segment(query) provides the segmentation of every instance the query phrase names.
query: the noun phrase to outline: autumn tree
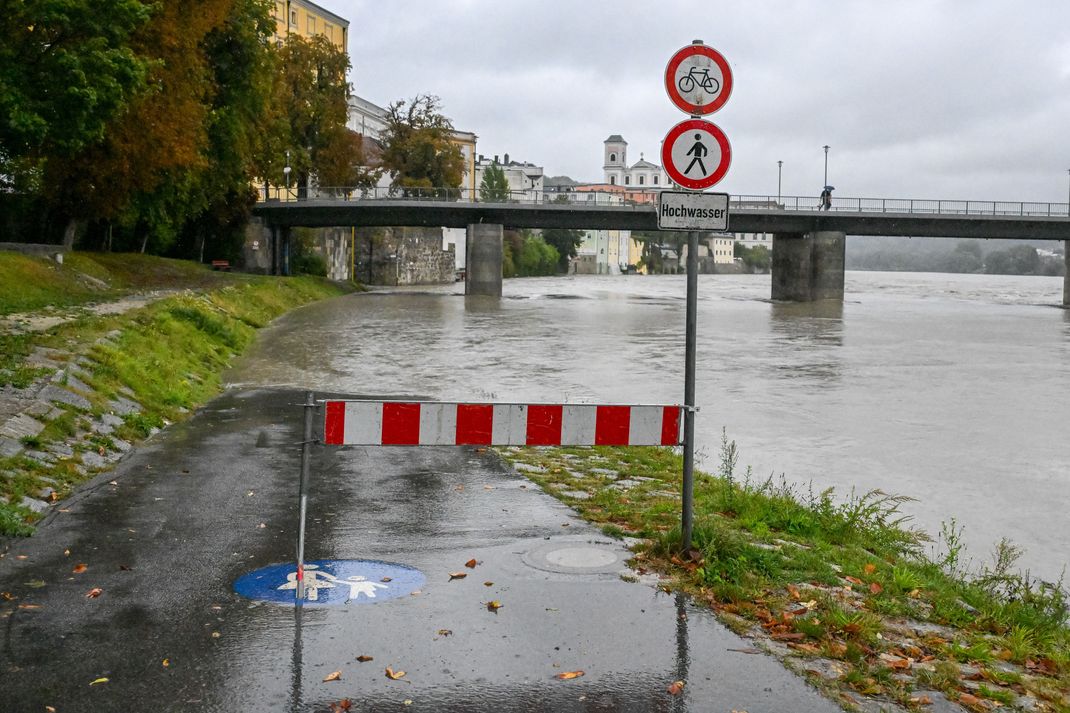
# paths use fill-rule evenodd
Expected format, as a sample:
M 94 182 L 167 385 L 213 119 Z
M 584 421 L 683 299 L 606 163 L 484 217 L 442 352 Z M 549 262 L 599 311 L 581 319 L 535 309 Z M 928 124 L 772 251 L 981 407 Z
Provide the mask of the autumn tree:
M 480 184 L 480 200 L 484 202 L 507 202 L 510 197 L 510 189 L 503 168 L 495 162 L 485 169 Z
M 286 150 L 296 183 L 301 191 L 314 175 L 321 186 L 343 185 L 361 178 L 356 170 L 363 162 L 362 145 L 346 127 L 350 89 L 345 77 L 349 66 L 347 54 L 322 36 L 306 39 L 292 35 L 280 50 L 278 78 L 275 89 L 275 103 L 281 109 L 283 136 L 276 140 L 276 155 L 263 157 L 264 176 L 277 185 L 282 183 L 282 170 Z
M 441 113 L 438 98 L 430 95 L 418 95 L 410 101 L 395 101 L 388 107 L 387 124 L 383 137 L 382 167 L 393 175 L 392 185 L 407 193 L 417 189 L 435 189 L 435 194 L 458 196 L 465 169 L 463 156 L 459 148 L 452 141 L 453 123 Z

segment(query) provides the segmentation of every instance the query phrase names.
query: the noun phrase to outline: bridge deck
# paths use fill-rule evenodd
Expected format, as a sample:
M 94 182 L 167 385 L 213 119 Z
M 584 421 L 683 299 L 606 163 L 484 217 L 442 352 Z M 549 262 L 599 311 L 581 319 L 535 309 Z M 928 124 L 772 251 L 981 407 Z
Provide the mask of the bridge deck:
M 658 230 L 655 209 L 650 205 L 631 206 L 457 202 L 406 200 L 320 200 L 294 202 L 261 202 L 252 211 L 270 223 L 281 226 L 321 227 L 334 226 L 421 226 L 463 228 L 474 223 L 498 224 L 515 228 L 623 229 L 637 231 Z M 1070 216 L 945 214 L 829 211 L 731 207 L 729 227 L 733 233 L 806 233 L 820 231 L 837 231 L 852 235 L 1070 240 Z

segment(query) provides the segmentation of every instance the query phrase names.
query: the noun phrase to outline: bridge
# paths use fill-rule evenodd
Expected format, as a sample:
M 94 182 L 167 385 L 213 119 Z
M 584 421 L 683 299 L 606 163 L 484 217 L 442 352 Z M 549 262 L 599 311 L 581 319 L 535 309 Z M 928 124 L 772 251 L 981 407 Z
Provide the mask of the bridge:
M 806 301 L 843 298 L 845 236 L 850 235 L 1065 240 L 1070 248 L 1070 203 L 859 198 L 834 198 L 830 207 L 822 211 L 818 198 L 793 196 L 731 196 L 729 229 L 732 233 L 773 233 L 772 299 Z M 550 194 L 513 193 L 506 201 L 482 202 L 451 189 L 410 189 L 404 197 L 389 189 L 329 189 L 321 188 L 258 203 L 253 212 L 276 232 L 295 227 L 367 226 L 413 226 L 466 228 L 469 242 L 468 293 L 501 293 L 501 228 L 555 228 L 657 231 L 657 217 L 653 203 L 628 203 L 615 196 L 581 192 Z M 1063 303 L 1070 306 L 1070 252 L 1068 248 Z

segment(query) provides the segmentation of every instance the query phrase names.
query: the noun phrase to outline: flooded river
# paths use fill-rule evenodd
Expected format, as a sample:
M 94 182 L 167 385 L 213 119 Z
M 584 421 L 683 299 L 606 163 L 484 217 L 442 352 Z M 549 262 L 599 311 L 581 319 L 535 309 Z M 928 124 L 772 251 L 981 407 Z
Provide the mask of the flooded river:
M 699 284 L 697 436 L 700 468 L 716 470 L 722 429 L 739 445 L 741 469 L 749 465 L 760 479 L 773 474 L 818 490 L 831 486 L 841 493 L 879 489 L 919 498 L 907 508 L 918 526 L 933 534 L 952 516 L 965 527 L 964 535 L 975 563 L 987 559 L 994 543 L 1004 536 L 1027 549 L 1021 564 L 1038 576 L 1055 580 L 1070 558 L 1070 311 L 1060 309 L 1063 278 L 848 272 L 843 306 L 771 304 L 769 276 L 701 276 Z M 553 401 L 621 403 L 679 403 L 683 393 L 685 277 L 581 277 L 508 280 L 501 300 L 465 300 L 462 285 L 353 295 L 299 310 L 274 324 L 228 377 L 237 386 L 282 385 L 367 395 L 407 395 L 446 400 Z

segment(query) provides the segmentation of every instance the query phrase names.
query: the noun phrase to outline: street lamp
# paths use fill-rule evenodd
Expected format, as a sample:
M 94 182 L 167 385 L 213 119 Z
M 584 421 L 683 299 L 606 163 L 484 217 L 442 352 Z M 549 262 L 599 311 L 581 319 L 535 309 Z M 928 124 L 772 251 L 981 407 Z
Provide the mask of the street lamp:
M 286 150 L 286 164 L 283 170 L 285 180 L 286 196 L 286 200 L 290 199 L 289 198 L 289 181 L 291 170 L 291 168 L 289 164 L 290 160 L 290 152 Z
M 824 185 L 828 186 L 828 154 L 830 147 L 829 145 L 824 145 L 823 147 L 825 155 L 824 176 Z
M 782 167 L 783 163 L 782 159 L 777 161 L 778 167 L 778 193 L 777 200 L 778 206 L 781 202 L 781 183 Z

